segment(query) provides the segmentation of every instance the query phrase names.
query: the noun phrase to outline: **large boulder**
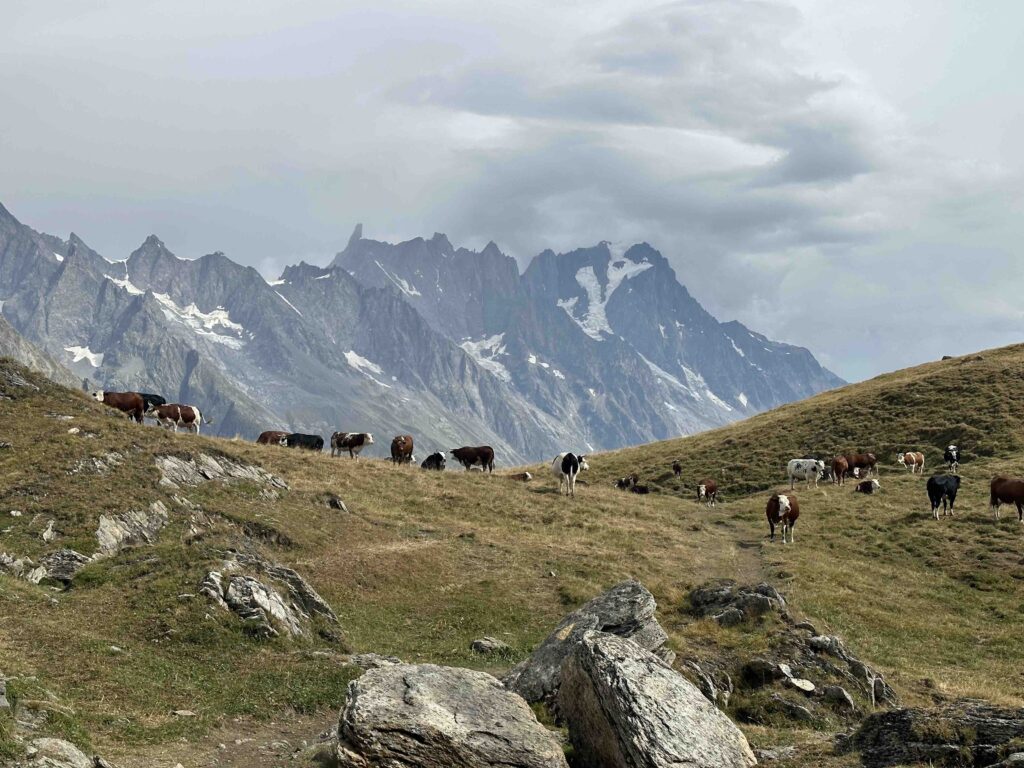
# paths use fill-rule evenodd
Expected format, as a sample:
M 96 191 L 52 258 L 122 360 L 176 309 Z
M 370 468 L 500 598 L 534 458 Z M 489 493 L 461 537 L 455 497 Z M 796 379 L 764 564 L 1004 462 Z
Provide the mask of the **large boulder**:
M 348 696 L 338 724 L 338 763 L 345 768 L 416 766 L 420 768 L 567 768 L 563 751 L 554 735 L 539 724 L 525 700 L 505 689 L 498 680 L 483 672 L 430 665 L 397 664 L 371 669 L 349 685 Z
M 100 553 L 107 556 L 115 554 L 125 547 L 130 546 L 155 543 L 158 533 L 169 523 L 169 514 L 165 505 L 160 500 L 151 504 L 148 510 L 132 510 L 119 515 L 100 515 L 98 528 L 96 532 Z
M 628 580 L 619 584 L 565 617 L 529 658 L 514 667 L 504 679 L 505 686 L 518 693 L 531 703 L 553 698 L 557 692 L 562 664 L 585 633 L 594 630 L 629 638 L 643 648 L 654 653 L 670 664 L 676 655 L 667 647 L 668 636 L 655 618 L 657 604 L 649 591 L 636 580 Z
M 656 656 L 630 640 L 605 633 L 589 631 L 583 636 L 563 665 L 557 702 L 559 711 L 567 724 L 575 752 L 582 764 L 614 768 L 676 768 L 683 765 L 693 768 L 745 768 L 757 762 L 742 732 L 693 685 Z
M 841 741 L 838 746 L 839 752 L 860 751 L 862 763 L 869 768 L 881 768 L 905 764 L 926 763 L 938 766 L 993 766 L 1024 739 L 1024 709 L 999 708 L 985 702 L 974 700 L 962 700 L 939 708 L 906 708 L 876 713 L 868 716 L 852 736 Z
M 29 768 L 95 768 L 96 763 L 94 759 L 89 757 L 71 743 L 60 739 L 50 738 L 41 738 L 33 741 L 27 751 L 27 755 L 30 759 Z

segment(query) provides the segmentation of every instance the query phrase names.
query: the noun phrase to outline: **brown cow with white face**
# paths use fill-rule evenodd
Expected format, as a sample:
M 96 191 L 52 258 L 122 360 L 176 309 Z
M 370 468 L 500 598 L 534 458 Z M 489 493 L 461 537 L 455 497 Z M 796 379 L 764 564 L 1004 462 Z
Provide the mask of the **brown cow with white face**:
M 282 431 L 275 431 L 265 431 L 260 434 L 256 441 L 259 444 L 286 446 L 287 445 L 286 438 L 289 433 Z
M 704 502 L 708 507 L 712 507 L 716 506 L 718 489 L 716 481 L 710 478 L 701 481 L 697 487 L 697 498 L 698 502 Z
M 924 470 L 925 460 L 924 454 L 920 452 L 907 452 L 897 454 L 897 463 L 902 466 L 910 470 L 911 474 L 923 474 Z
M 129 419 L 133 419 L 138 423 L 143 423 L 143 418 L 145 411 L 145 400 L 138 392 L 110 392 L 102 390 L 98 390 L 91 393 L 92 398 L 125 414 Z
M 177 404 L 169 404 L 152 407 L 148 413 L 155 418 L 161 427 L 172 428 L 175 433 L 181 427 L 198 435 L 202 423 L 209 424 L 213 422 L 205 419 L 197 407 L 191 405 Z
M 782 543 L 786 544 L 787 529 L 789 534 L 789 544 L 794 542 L 793 534 L 796 521 L 799 516 L 799 505 L 796 497 L 792 494 L 779 494 L 775 493 L 769 498 L 766 508 L 766 516 L 770 526 L 771 540 L 775 541 L 775 526 L 781 524 L 782 528 Z
M 413 459 L 413 453 L 414 443 L 412 435 L 398 435 L 393 440 L 391 446 L 391 458 L 394 463 L 399 464 L 410 463 Z

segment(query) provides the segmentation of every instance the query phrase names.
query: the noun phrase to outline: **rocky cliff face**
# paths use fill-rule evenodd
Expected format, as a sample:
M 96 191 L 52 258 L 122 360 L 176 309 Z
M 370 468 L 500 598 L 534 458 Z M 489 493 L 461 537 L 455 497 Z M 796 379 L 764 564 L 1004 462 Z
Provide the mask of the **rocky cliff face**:
M 677 435 L 720 424 L 841 383 L 805 350 L 770 341 L 734 323 L 718 324 L 680 285 L 664 257 L 645 243 L 618 254 L 607 243 L 561 255 L 545 251 L 520 276 L 516 262 L 491 243 L 479 253 L 454 247 L 443 234 L 394 245 L 363 238 L 360 227 L 328 269 L 299 263 L 273 282 L 217 253 L 194 260 L 179 259 L 154 235 L 121 262 L 106 259 L 73 234 L 66 240 L 33 231 L 0 206 L 0 298 L 3 316 L 19 334 L 81 378 L 108 389 L 136 389 L 202 405 L 218 434 L 251 437 L 270 427 L 328 435 L 336 429 L 416 434 L 420 451 L 483 443 L 493 444 L 504 464 L 539 459 L 564 449 L 595 450 Z

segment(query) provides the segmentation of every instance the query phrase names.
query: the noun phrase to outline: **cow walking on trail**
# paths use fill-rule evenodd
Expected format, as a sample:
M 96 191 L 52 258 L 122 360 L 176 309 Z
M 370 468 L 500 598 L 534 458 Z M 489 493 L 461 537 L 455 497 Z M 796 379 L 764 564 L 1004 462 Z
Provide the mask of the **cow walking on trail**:
M 449 451 L 455 459 L 464 466 L 467 471 L 471 469 L 474 465 L 479 465 L 483 471 L 493 472 L 494 464 L 494 451 L 492 447 L 488 446 L 477 446 L 475 447 L 466 446 L 455 449 Z
M 934 475 L 927 482 L 926 487 L 930 502 L 932 514 L 935 520 L 939 519 L 938 507 L 941 503 L 943 510 L 943 515 L 952 515 L 955 501 L 962 479 L 956 475 Z
M 920 452 L 907 452 L 897 454 L 897 463 L 902 466 L 910 470 L 911 474 L 923 474 L 924 470 L 925 460 L 924 454 Z
M 1000 476 L 992 479 L 990 487 L 990 503 L 997 521 L 1000 516 L 999 506 L 1003 503 L 1014 504 L 1018 513 L 1019 522 L 1024 523 L 1024 480 L 1016 478 L 1008 478 Z
M 413 453 L 414 443 L 412 435 L 400 435 L 395 436 L 391 444 L 391 460 L 397 464 L 401 464 L 410 463 L 413 459 Z
M 959 459 L 960 453 L 957 445 L 952 444 L 946 447 L 944 454 L 944 459 L 950 472 L 957 473 L 959 468 Z
M 789 534 L 789 543 L 794 543 L 794 532 L 795 524 L 799 516 L 799 505 L 795 496 L 791 494 L 787 495 L 774 494 L 769 498 L 766 508 L 766 515 L 770 528 L 771 541 L 775 541 L 775 527 L 781 523 L 782 529 L 782 543 L 787 544 L 787 530 Z
M 125 414 L 129 419 L 133 419 L 138 423 L 143 423 L 143 418 L 145 411 L 145 401 L 139 393 L 133 392 L 110 392 L 102 390 L 93 391 L 91 396 L 96 400 Z
M 259 444 L 286 446 L 286 439 L 289 433 L 283 431 L 269 430 L 261 433 L 256 441 Z
M 698 503 L 703 502 L 709 507 L 716 507 L 718 489 L 716 481 L 710 478 L 701 481 L 697 487 L 697 499 Z
M 421 464 L 421 468 L 426 470 L 443 471 L 446 465 L 446 460 L 444 454 L 439 452 L 435 452 L 427 456 L 427 457 Z
M 179 426 L 198 435 L 200 431 L 200 426 L 204 423 L 208 424 L 213 423 L 204 417 L 196 406 L 182 404 L 167 404 L 153 407 L 149 410 L 148 414 L 156 419 L 159 425 L 177 432 Z
M 358 458 L 358 454 L 362 451 L 364 447 L 375 443 L 372 434 L 366 433 L 336 432 L 331 435 L 331 457 L 341 456 L 343 452 L 347 450 L 353 459 Z
M 290 448 L 320 452 L 323 450 L 324 444 L 323 436 L 300 433 L 289 433 L 285 439 L 285 445 Z
M 825 466 L 823 461 L 815 459 L 793 459 L 788 462 L 787 471 L 792 490 L 794 487 L 796 479 L 804 479 L 810 488 L 812 480 L 816 488 L 820 479 L 824 472 Z
M 553 474 L 559 479 L 559 495 L 565 487 L 565 495 L 574 497 L 577 477 L 580 471 L 589 469 L 585 456 L 567 452 L 560 454 L 554 458 L 551 465 Z

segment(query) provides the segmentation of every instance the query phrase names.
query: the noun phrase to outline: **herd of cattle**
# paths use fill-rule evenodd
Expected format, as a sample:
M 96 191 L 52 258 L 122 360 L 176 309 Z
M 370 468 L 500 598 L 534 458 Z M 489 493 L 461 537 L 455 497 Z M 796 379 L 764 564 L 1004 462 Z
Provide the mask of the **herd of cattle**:
M 848 476 L 858 481 L 854 491 L 870 495 L 880 489 L 877 457 L 872 453 L 852 453 L 835 456 L 830 462 L 811 456 L 790 460 L 786 466 L 791 492 L 798 479 L 816 487 L 822 479 L 837 485 L 844 485 Z M 140 424 L 149 415 L 161 426 L 176 431 L 180 427 L 199 434 L 201 424 L 211 424 L 195 405 L 169 404 L 159 395 L 135 392 L 110 392 L 98 390 L 91 394 L 96 400 L 118 410 Z M 951 515 L 961 484 L 959 447 L 950 444 L 943 453 L 948 473 L 934 475 L 925 483 L 933 517 L 938 520 L 940 505 L 944 515 Z M 782 543 L 793 543 L 793 531 L 800 512 L 798 500 L 793 494 L 772 493 L 765 509 L 773 542 L 776 528 L 781 527 Z M 1000 504 L 1014 504 L 1020 522 L 1024 524 L 1024 479 L 997 476 L 990 483 L 990 504 L 998 520 Z M 559 492 L 574 498 L 578 474 L 590 468 L 584 455 L 566 452 L 555 457 L 551 464 L 552 473 L 559 480 Z M 325 441 L 318 435 L 270 430 L 260 433 L 256 443 L 321 452 Z M 465 446 L 448 451 L 465 469 L 493 473 L 495 453 L 491 446 Z M 342 456 L 345 452 L 355 460 L 365 447 L 375 443 L 372 433 L 334 432 L 330 438 L 331 457 Z M 413 436 L 404 434 L 393 437 L 391 445 L 391 460 L 398 465 L 415 461 Z M 697 484 L 696 500 L 710 507 L 716 506 L 719 490 L 717 481 L 706 477 Z M 896 463 L 914 474 L 924 474 L 925 456 L 920 452 L 907 451 L 896 454 Z M 634 473 L 613 482 L 616 488 L 633 493 L 648 494 L 651 487 L 639 483 L 639 476 Z M 420 465 L 424 470 L 443 471 L 446 466 L 446 455 L 439 451 L 430 454 Z M 508 476 L 513 480 L 530 481 L 533 476 L 527 471 Z M 672 472 L 677 479 L 682 475 L 681 462 L 673 461 Z

